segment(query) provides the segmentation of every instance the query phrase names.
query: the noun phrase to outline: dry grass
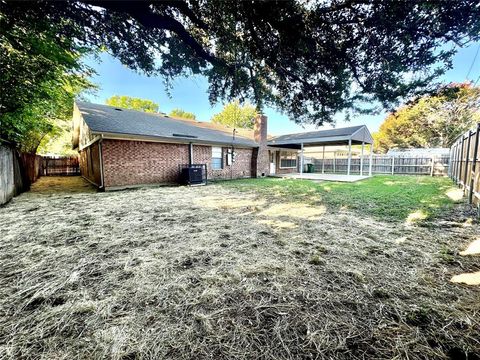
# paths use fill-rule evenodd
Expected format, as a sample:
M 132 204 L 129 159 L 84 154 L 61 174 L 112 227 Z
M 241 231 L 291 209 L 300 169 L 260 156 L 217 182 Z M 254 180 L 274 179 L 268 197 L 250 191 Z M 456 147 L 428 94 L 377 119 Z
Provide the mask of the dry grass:
M 457 255 L 478 237 L 479 225 L 459 206 L 445 219 L 434 219 L 423 226 L 379 221 L 344 210 L 332 214 L 321 206 L 294 204 L 290 212 L 280 197 L 273 203 L 255 192 L 240 192 L 220 186 L 143 189 L 110 193 L 62 192 L 62 179 L 43 178 L 30 193 L 23 194 L 0 210 L 0 358 L 71 359 L 76 358 L 151 359 L 291 359 L 295 358 L 346 359 L 380 358 L 385 359 L 477 359 L 480 351 L 480 287 L 450 283 L 451 276 L 479 270 L 478 257 Z M 56 192 L 49 192 L 49 181 L 57 182 Z M 70 186 L 79 179 L 69 178 Z

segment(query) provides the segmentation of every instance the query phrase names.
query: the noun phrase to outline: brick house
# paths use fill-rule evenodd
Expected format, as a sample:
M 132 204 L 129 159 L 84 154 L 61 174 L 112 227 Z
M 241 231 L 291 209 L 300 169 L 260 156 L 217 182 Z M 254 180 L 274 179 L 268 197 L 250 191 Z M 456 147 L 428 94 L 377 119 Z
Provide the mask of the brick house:
M 153 114 L 78 101 L 74 106 L 73 123 L 73 148 L 79 150 L 81 175 L 100 188 L 105 190 L 151 184 L 165 184 L 178 182 L 182 166 L 190 164 L 207 164 L 207 179 L 228 179 L 265 176 L 298 171 L 298 150 L 268 146 L 267 118 L 261 115 L 256 118 L 253 130 L 236 129 L 211 123 L 170 117 L 163 114 Z

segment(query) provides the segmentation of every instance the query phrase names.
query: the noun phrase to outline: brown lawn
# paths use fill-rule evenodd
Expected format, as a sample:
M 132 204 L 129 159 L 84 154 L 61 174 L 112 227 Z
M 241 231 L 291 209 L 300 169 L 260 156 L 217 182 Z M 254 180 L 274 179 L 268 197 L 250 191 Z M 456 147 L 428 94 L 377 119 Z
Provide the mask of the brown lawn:
M 254 189 L 239 191 L 233 187 L 217 184 L 204 187 L 161 187 L 105 193 L 95 192 L 79 178 L 41 178 L 31 191 L 14 199 L 0 210 L 0 358 L 87 359 L 258 359 L 365 359 L 478 359 L 480 351 L 480 287 L 449 282 L 452 276 L 480 271 L 479 258 L 472 254 L 462 256 L 458 253 L 479 238 L 480 227 L 463 205 L 456 205 L 426 223 L 414 225 L 399 221 L 383 221 L 343 207 L 334 212 L 319 199 L 316 203 L 269 196 Z

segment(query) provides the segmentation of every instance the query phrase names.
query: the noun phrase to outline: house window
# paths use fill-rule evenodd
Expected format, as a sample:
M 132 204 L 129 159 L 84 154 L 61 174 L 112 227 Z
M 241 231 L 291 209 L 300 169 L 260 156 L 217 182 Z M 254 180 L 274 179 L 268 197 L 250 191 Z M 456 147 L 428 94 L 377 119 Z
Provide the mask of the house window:
M 222 169 L 223 167 L 222 148 L 220 147 L 212 147 L 212 169 L 217 170 Z
M 297 166 L 297 153 L 293 152 L 280 152 L 280 168 L 296 168 Z

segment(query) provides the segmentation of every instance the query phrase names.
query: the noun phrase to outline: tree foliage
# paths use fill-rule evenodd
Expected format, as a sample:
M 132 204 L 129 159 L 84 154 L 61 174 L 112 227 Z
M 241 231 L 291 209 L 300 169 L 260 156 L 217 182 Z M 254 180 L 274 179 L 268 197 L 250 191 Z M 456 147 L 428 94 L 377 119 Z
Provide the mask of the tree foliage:
M 455 51 L 443 44 L 450 43 L 461 46 L 472 40 L 478 40 L 480 35 L 480 8 L 477 0 L 455 0 L 423 1 L 399 0 L 383 1 L 361 0 L 329 0 L 314 2 L 294 0 L 269 2 L 261 1 L 225 1 L 221 0 L 201 1 L 110 1 L 79 0 L 64 2 L 6 2 L 6 7 L 13 22 L 24 16 L 14 9 L 20 8 L 34 26 L 38 19 L 46 18 L 78 43 L 91 48 L 105 48 L 124 64 L 133 69 L 165 77 L 168 86 L 176 76 L 200 74 L 208 78 L 211 103 L 221 100 L 249 100 L 260 109 L 265 105 L 274 106 L 298 122 L 321 124 L 332 120 L 335 113 L 351 109 L 358 112 L 373 111 L 379 104 L 390 109 L 401 100 L 434 89 L 434 79 L 451 66 L 451 58 Z M 365 109 L 365 100 L 372 103 L 371 108 Z
M 248 103 L 244 105 L 240 105 L 239 101 L 234 101 L 225 105 L 223 109 L 220 113 L 214 115 L 211 120 L 212 122 L 238 128 L 244 128 L 253 129 L 255 116 L 256 116 L 257 112 L 256 108 L 252 105 Z
M 72 125 L 70 119 L 67 121 L 63 119 L 52 120 L 52 131 L 48 132 L 43 138 L 38 146 L 37 153 L 41 155 L 48 154 L 52 154 L 66 156 L 73 156 L 78 155 L 78 150 L 72 149 L 72 135 L 73 137 Z
M 133 97 L 127 96 L 114 95 L 106 100 L 106 104 L 112 106 L 128 109 L 136 110 L 151 113 L 157 113 L 159 109 L 159 105 L 151 100 Z
M 194 113 L 188 112 L 178 108 L 176 108 L 171 111 L 169 115 L 173 117 L 175 117 L 189 119 L 195 120 L 196 119 L 196 115 Z
M 451 84 L 441 89 L 434 94 L 422 97 L 402 107 L 387 117 L 380 127 L 379 132 L 374 134 L 375 146 L 378 151 L 385 152 L 390 148 L 431 147 L 450 147 L 456 138 L 480 121 L 480 87 L 475 87 L 470 84 Z
M 3 3 L 0 12 L 0 67 L 1 71 L 0 92 L 0 138 L 9 142 L 24 151 L 35 152 L 43 138 L 48 134 L 60 130 L 56 123 L 58 119 L 70 119 L 73 106 L 73 100 L 82 90 L 93 87 L 86 78 L 91 74 L 91 69 L 81 64 L 80 57 L 85 53 L 85 49 L 77 45 L 74 40 L 62 34 L 61 28 L 45 21 L 43 17 L 33 19 L 26 15 L 22 16 L 22 11 L 4 12 Z

